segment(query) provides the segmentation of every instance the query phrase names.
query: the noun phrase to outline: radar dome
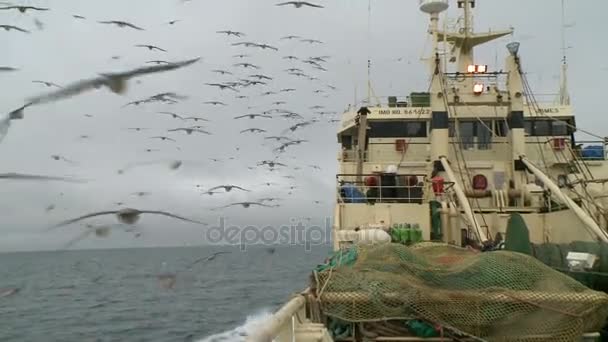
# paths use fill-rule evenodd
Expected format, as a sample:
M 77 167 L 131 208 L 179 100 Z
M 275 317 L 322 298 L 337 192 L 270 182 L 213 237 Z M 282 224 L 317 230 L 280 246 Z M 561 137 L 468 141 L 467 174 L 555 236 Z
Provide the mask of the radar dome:
M 442 12 L 448 9 L 449 5 L 447 0 L 419 0 L 420 8 L 421 11 L 429 14 L 438 13 Z

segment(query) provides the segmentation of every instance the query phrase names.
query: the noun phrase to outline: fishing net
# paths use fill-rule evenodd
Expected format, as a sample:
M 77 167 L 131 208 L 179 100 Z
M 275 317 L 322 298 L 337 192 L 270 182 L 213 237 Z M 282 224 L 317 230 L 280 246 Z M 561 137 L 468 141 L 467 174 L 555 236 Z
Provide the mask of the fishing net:
M 361 245 L 352 247 L 346 251 L 338 252 L 324 265 L 320 265 L 315 272 L 313 287 L 319 297 L 322 312 L 329 317 L 349 322 L 368 322 L 421 319 L 438 325 L 492 341 L 574 341 L 586 332 L 597 332 L 605 324 L 608 313 L 608 294 L 591 290 L 575 280 L 524 254 L 504 251 L 487 252 L 483 253 L 444 244 L 423 243 L 410 247 L 399 244 Z

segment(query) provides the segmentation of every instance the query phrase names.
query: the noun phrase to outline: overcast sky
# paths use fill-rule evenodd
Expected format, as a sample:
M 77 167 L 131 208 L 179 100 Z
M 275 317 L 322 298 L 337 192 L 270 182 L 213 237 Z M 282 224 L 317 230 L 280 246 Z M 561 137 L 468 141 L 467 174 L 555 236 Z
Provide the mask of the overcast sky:
M 274 144 L 263 140 L 264 134 L 239 134 L 241 130 L 254 127 L 268 130 L 268 134 L 279 135 L 298 121 L 281 118 L 233 120 L 235 116 L 272 109 L 274 100 L 288 102 L 280 107 L 297 112 L 308 120 L 317 117 L 309 107 L 319 105 L 339 113 L 366 93 L 367 58 L 371 58 L 373 91 L 383 97 L 428 89 L 427 69 L 419 58 L 429 52 L 428 17 L 418 10 L 416 1 L 393 0 L 371 1 L 371 23 L 368 23 L 368 0 L 324 0 L 325 9 L 278 7 L 270 0 L 180 1 L 172 0 L 87 0 L 28 0 L 19 2 L 52 9 L 45 12 L 2 11 L 0 24 L 12 24 L 32 31 L 31 35 L 13 31 L 0 31 L 0 66 L 17 67 L 20 71 L 1 73 L 0 111 L 7 112 L 23 104 L 25 98 L 52 89 L 31 81 L 42 80 L 64 85 L 105 72 L 128 70 L 151 60 L 177 61 L 201 56 L 199 63 L 183 69 L 131 80 L 126 95 L 117 95 L 101 89 L 72 98 L 27 109 L 25 120 L 14 121 L 0 147 L 0 171 L 83 177 L 91 181 L 81 184 L 0 181 L 0 250 L 55 249 L 84 229 L 78 223 L 51 233 L 42 232 L 48 225 L 86 213 L 117 208 L 116 201 L 140 209 L 159 209 L 215 224 L 220 214 L 236 224 L 278 225 L 292 223 L 294 219 L 312 217 L 312 223 L 320 224 L 333 213 L 337 147 L 335 135 L 337 124 L 327 122 L 340 116 L 324 116 L 316 124 L 285 134 L 311 142 L 288 148 L 277 160 L 290 166 L 270 172 L 267 167 L 247 169 L 260 161 L 274 158 Z M 516 28 L 515 34 L 483 47 L 476 54 L 477 60 L 495 70 L 503 67 L 506 43 L 519 39 L 525 68 L 537 93 L 557 92 L 560 57 L 560 6 L 558 0 L 479 0 L 475 22 L 477 30 Z M 601 34 L 607 30 L 604 18 L 608 4 L 604 0 L 567 1 L 567 34 L 571 92 L 579 126 L 601 133 L 608 128 L 608 118 L 602 113 L 604 82 L 608 72 L 607 52 Z M 204 243 L 204 228 L 160 217 L 144 216 L 138 225 L 146 230 L 138 240 L 119 230 L 106 239 L 88 238 L 72 248 L 148 246 L 195 244 Z M 267 84 L 241 89 L 250 99 L 235 99 L 235 92 L 209 87 L 205 83 L 232 81 L 256 73 L 275 78 Z M 165 130 L 185 126 L 181 121 L 154 113 L 167 110 L 188 116 L 200 116 L 212 121 L 203 124 L 213 135 L 169 133 Z M 209 210 L 236 201 L 256 200 L 267 196 L 282 197 L 281 208 L 233 208 L 221 211 Z M 163 92 L 175 92 L 189 97 L 176 104 L 151 103 L 121 108 L 127 103 Z M 196 184 L 204 188 L 233 183 L 253 191 L 201 196 Z M 331 56 L 324 65 L 328 72 L 316 70 L 301 62 L 282 59 L 288 54 L 300 57 Z M 279 52 L 230 45 L 242 40 L 275 45 Z M 246 61 L 261 66 L 260 70 L 234 68 L 232 64 L 244 61 L 231 56 L 242 53 L 252 55 Z M 97 23 L 104 20 L 124 20 L 141 27 L 144 31 Z M 302 68 L 305 73 L 320 78 L 313 81 L 289 75 L 283 70 L 293 67 Z M 279 39 L 289 34 L 322 41 L 322 45 Z M 228 37 L 215 32 L 228 29 L 247 33 L 244 38 Z M 136 167 L 119 176 L 116 171 L 131 163 L 160 162 Z M 277 90 L 295 87 L 295 92 L 260 97 L 261 92 Z M 182 168 L 172 171 L 161 161 L 184 160 Z M 168 51 L 162 52 L 133 47 L 137 44 L 154 44 Z M 115 223 L 115 218 L 106 216 L 85 223 Z M 148 139 L 158 135 L 170 135 L 177 143 Z M 230 105 L 221 107 L 202 104 L 216 99 Z M 232 76 L 212 73 L 213 68 L 234 71 Z M 53 160 L 51 155 L 62 155 L 76 164 Z M 150 131 L 130 132 L 126 127 L 146 127 Z M 129 194 L 140 190 L 151 194 L 141 198 Z M 36 29 L 35 18 L 44 24 L 43 30 Z M 75 14 L 87 17 L 82 21 L 71 16 Z M 263 182 L 280 183 L 268 188 Z M 322 170 L 311 169 L 308 165 L 319 165 Z M 215 163 L 208 158 L 219 158 L 224 161 Z M 165 24 L 172 20 L 181 20 L 173 25 Z M 290 186 L 297 186 L 289 196 Z

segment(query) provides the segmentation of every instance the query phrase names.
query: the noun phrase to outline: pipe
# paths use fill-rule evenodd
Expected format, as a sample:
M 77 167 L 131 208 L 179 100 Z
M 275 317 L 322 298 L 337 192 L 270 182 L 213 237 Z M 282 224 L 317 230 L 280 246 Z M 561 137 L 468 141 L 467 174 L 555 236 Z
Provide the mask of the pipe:
M 531 163 L 523 154 L 520 159 L 532 173 L 542 181 L 545 186 L 551 190 L 552 194 L 554 194 L 575 213 L 588 229 L 591 234 L 597 236 L 602 242 L 608 242 L 608 233 L 602 230 L 594 220 L 570 198 L 563 193 L 559 187 L 548 177 Z
M 446 173 L 448 177 L 449 181 L 453 183 L 453 188 L 463 209 L 468 220 L 473 227 L 476 233 L 480 243 L 484 243 L 488 241 L 487 237 L 480 227 L 473 213 L 467 198 L 465 194 L 461 188 L 453 173 L 445 156 L 442 156 L 440 160 Z
M 447 204 L 444 200 L 441 203 L 440 218 L 441 216 L 442 242 L 448 243 L 452 240 L 452 235 L 449 226 L 449 209 Z
M 272 341 L 281 331 L 281 330 L 290 319 L 300 310 L 306 305 L 306 298 L 302 295 L 298 295 L 288 302 L 282 307 L 258 330 L 250 336 L 248 336 L 246 341 L 249 342 Z

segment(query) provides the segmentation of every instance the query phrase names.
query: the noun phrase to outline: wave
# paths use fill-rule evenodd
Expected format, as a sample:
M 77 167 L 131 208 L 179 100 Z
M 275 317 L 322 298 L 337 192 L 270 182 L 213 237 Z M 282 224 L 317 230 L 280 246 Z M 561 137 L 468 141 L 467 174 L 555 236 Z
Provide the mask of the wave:
M 247 336 L 251 334 L 266 321 L 272 317 L 273 312 L 269 310 L 264 310 L 260 312 L 253 315 L 248 316 L 244 324 L 231 330 L 220 333 L 206 337 L 198 342 L 236 342 L 245 341 Z

